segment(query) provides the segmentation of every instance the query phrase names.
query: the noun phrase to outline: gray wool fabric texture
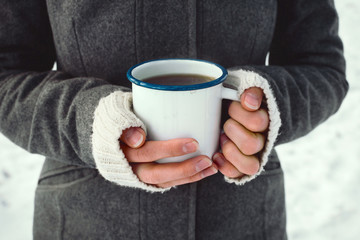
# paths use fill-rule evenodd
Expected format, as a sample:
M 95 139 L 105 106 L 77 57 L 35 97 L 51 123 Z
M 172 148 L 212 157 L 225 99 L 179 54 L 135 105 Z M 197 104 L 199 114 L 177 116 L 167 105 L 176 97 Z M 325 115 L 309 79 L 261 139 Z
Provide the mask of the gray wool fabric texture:
M 16 144 L 30 152 L 44 155 L 46 159 L 36 191 L 33 234 L 33 239 L 258 239 L 277 240 L 286 239 L 285 195 L 283 173 L 275 151 L 271 155 L 262 175 L 242 186 L 226 183 L 220 173 L 193 184 L 182 185 L 162 194 L 152 194 L 141 190 L 117 186 L 105 180 L 97 171 L 91 152 L 91 134 L 93 114 L 100 99 L 117 90 L 130 91 L 130 85 L 125 76 L 127 69 L 133 65 L 150 59 L 167 58 L 197 58 L 213 61 L 227 68 L 251 70 L 267 79 L 272 89 L 279 108 L 282 124 L 276 145 L 288 142 L 305 135 L 337 111 L 347 91 L 342 43 L 338 36 L 338 21 L 333 0 L 197 0 L 136 0 L 132 1 L 90 0 L 45 0 L 17 1 L 6 0 L 1 2 L 0 15 L 0 131 Z M 265 66 L 265 58 L 270 51 L 269 66 Z M 56 60 L 58 71 L 50 71 Z M 318 159 L 325 164 L 327 159 Z

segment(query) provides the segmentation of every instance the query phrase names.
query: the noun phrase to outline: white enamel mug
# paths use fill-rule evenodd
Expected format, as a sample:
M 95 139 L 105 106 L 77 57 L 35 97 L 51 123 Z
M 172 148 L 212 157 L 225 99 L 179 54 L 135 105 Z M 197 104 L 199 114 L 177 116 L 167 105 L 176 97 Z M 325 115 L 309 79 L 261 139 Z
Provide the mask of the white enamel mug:
M 177 138 L 193 138 L 197 140 L 199 144 L 199 148 L 197 152 L 181 156 L 158 160 L 159 163 L 172 162 L 179 162 L 200 155 L 206 155 L 211 159 L 214 153 L 218 150 L 219 144 L 222 99 L 227 99 L 239 101 L 236 90 L 225 88 L 222 84 L 227 77 L 227 73 L 226 69 L 219 65 L 208 61 L 192 59 L 159 59 L 138 64 L 129 69 L 127 73 L 127 77 L 132 83 L 133 104 L 134 112 L 143 122 L 147 129 L 147 140 L 167 140 Z M 216 79 L 209 82 L 191 85 L 163 85 L 153 84 L 142 81 L 147 78 L 166 75 L 173 75 L 175 74 L 192 74 L 208 76 Z

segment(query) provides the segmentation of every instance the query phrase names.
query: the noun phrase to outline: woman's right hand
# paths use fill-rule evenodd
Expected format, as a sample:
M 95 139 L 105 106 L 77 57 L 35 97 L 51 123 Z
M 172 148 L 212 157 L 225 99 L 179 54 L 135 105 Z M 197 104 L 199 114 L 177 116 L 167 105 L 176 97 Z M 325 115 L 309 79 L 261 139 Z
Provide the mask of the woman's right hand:
M 217 173 L 218 169 L 207 156 L 201 155 L 181 162 L 171 163 L 156 163 L 155 161 L 163 158 L 179 156 L 191 153 L 196 152 L 198 148 L 198 143 L 193 138 L 182 138 L 163 141 L 145 141 L 146 135 L 142 128 L 136 127 L 132 127 L 124 131 L 120 139 L 121 148 L 124 153 L 126 158 L 132 167 L 133 171 L 142 182 L 162 188 L 166 188 L 198 181 L 213 174 Z

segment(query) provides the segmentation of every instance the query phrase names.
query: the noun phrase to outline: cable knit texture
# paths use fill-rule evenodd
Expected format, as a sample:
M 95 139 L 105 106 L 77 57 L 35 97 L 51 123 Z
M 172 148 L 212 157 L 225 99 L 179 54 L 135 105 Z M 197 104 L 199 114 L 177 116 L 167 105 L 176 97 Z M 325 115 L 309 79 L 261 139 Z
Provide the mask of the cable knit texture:
M 140 181 L 133 171 L 120 147 L 119 138 L 124 130 L 131 127 L 140 127 L 146 130 L 145 125 L 135 115 L 132 111 L 132 93 L 117 91 L 101 99 L 94 114 L 92 142 L 94 159 L 97 167 L 101 175 L 106 179 L 118 185 L 142 189 L 151 192 L 163 192 L 170 189 L 158 188 L 154 186 L 145 184 L 144 182 Z
M 256 174 L 249 176 L 248 175 L 238 179 L 230 178 L 225 176 L 225 180 L 230 183 L 241 185 L 253 179 L 264 171 L 264 167 L 268 161 L 268 157 L 270 153 L 274 146 L 275 141 L 278 135 L 281 124 L 280 114 L 278 108 L 275 98 L 268 82 L 263 77 L 256 73 L 251 71 L 241 70 L 229 70 L 229 75 L 225 82 L 228 85 L 232 87 L 237 89 L 239 96 L 247 89 L 251 87 L 258 87 L 262 89 L 267 103 L 269 117 L 270 121 L 267 139 L 266 143 L 260 158 L 260 166 L 259 170 Z

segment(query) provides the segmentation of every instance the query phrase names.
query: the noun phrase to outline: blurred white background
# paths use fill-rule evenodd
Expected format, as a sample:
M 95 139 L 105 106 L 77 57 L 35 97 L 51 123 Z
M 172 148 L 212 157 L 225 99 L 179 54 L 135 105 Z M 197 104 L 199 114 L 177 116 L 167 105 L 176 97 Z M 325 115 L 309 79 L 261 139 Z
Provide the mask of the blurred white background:
M 284 168 L 286 185 L 286 195 L 288 219 L 287 224 L 289 240 L 358 240 L 360 235 L 360 132 L 360 80 L 356 78 L 360 77 L 360 33 L 359 29 L 360 21 L 360 0 L 336 0 L 336 5 L 340 18 L 340 33 L 345 46 L 345 54 L 347 61 L 347 71 L 350 90 L 339 112 L 307 136 L 289 144 L 277 147 Z M 16 146 L 0 134 L 0 239 L 9 240 L 25 240 L 32 239 L 32 223 L 34 191 L 44 157 L 30 154 Z

